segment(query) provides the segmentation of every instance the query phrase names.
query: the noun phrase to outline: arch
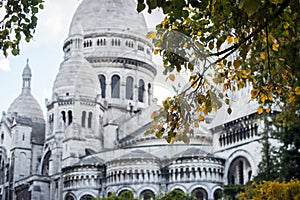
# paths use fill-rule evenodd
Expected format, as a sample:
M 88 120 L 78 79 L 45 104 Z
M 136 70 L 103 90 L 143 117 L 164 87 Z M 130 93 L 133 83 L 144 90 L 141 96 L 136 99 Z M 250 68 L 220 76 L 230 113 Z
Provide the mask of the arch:
M 67 193 L 64 199 L 67 200 L 75 200 L 76 199 L 74 194 L 70 193 Z
M 68 125 L 70 125 L 72 123 L 73 119 L 72 111 L 70 109 L 68 112 Z
M 66 112 L 65 111 L 61 111 L 61 114 L 63 122 L 66 123 Z
M 187 190 L 184 186 L 180 185 L 176 185 L 172 186 L 169 190 L 170 191 L 176 190 L 180 190 L 184 193 L 187 193 Z
M 251 174 L 250 181 L 254 174 L 252 173 L 258 171 L 257 166 L 253 158 L 249 152 L 245 150 L 241 149 L 238 150 L 237 150 L 230 155 L 226 161 L 224 169 L 224 177 L 226 177 L 225 180 L 225 184 L 229 184 L 228 181 L 228 174 L 230 166 L 234 160 L 238 157 L 242 157 L 246 158 L 249 163 L 251 172 Z
M 151 92 L 152 88 L 151 83 L 148 83 L 148 102 L 149 106 L 151 102 Z
M 155 194 L 152 190 L 146 189 L 147 190 L 143 190 L 139 196 L 139 199 L 142 200 L 153 200 L 155 198 Z
M 127 199 L 132 199 L 134 196 L 134 194 L 132 190 L 126 189 L 124 189 L 120 191 L 117 196 L 126 198 Z
M 198 200 L 206 200 L 208 199 L 208 195 L 207 191 L 203 188 L 202 187 L 199 187 L 195 188 L 192 192 L 192 196 L 193 196 Z
M 83 195 L 80 199 L 81 200 L 92 200 L 95 198 L 93 196 L 89 194 L 87 194 Z
M 82 113 L 81 122 L 81 126 L 84 127 L 86 126 L 86 111 L 83 111 Z
M 42 175 L 49 175 L 49 163 L 51 155 L 51 151 L 49 151 L 45 154 L 42 164 Z
M 145 84 L 143 80 L 141 79 L 139 80 L 138 95 L 138 101 L 140 102 L 144 102 L 144 98 Z
M 228 184 L 238 184 L 242 185 L 249 181 L 250 181 L 251 177 L 247 177 L 250 170 L 251 171 L 252 171 L 251 168 L 249 161 L 245 157 L 241 156 L 238 156 L 232 161 L 229 167 L 227 177 Z
M 120 76 L 116 75 L 113 75 L 111 79 L 111 97 L 114 98 L 120 98 Z
M 214 200 L 218 200 L 221 199 L 222 195 L 222 190 L 219 188 L 215 190 L 213 194 L 213 196 Z
M 88 128 L 92 128 L 92 119 L 93 113 L 91 112 L 89 112 L 88 119 Z
M 130 76 L 129 75 L 126 79 L 126 99 L 131 100 L 133 100 L 133 83 L 134 81 L 132 77 Z
M 103 74 L 99 74 L 101 75 L 98 75 L 98 77 L 100 84 L 101 92 L 101 96 L 102 98 L 106 98 L 106 78 Z

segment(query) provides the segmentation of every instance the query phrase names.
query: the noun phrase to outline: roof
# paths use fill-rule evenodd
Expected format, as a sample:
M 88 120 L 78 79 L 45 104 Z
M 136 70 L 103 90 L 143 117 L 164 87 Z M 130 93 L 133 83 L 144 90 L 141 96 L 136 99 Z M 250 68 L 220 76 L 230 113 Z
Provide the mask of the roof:
M 257 101 L 251 99 L 250 94 L 251 87 L 248 87 L 233 93 L 230 98 L 231 102 L 230 106 L 232 110 L 232 113 L 230 114 L 227 113 L 228 105 L 224 105 L 219 109 L 215 115 L 215 118 L 214 118 L 209 126 L 210 129 L 215 128 L 229 122 L 243 117 L 257 112 L 258 105 Z
M 88 61 L 78 54 L 77 54 L 64 61 L 61 65 L 59 72 L 56 77 L 53 88 L 53 92 L 59 96 L 66 96 L 78 94 L 82 96 L 88 97 L 92 97 L 96 98 L 99 93 L 100 95 L 100 85 L 99 87 L 97 76 L 94 69 Z
M 140 150 L 136 150 L 132 151 L 121 156 L 114 160 L 113 161 L 125 160 L 129 160 L 144 159 L 158 159 L 157 157 L 147 152 Z
M 174 158 L 192 157 L 208 157 L 206 156 L 212 157 L 213 155 L 199 148 L 196 148 L 193 147 L 189 148 L 183 152 L 174 156 Z
M 41 108 L 37 101 L 36 100 L 31 94 L 32 93 L 23 93 L 17 97 L 10 106 L 8 110 L 8 113 L 12 113 L 16 112 L 20 116 L 32 118 L 35 118 L 44 119 L 43 113 Z
M 98 34 L 99 33 L 112 30 L 112 31 L 129 32 L 145 36 L 147 29 L 146 23 L 143 15 L 137 13 L 136 9 L 136 5 L 135 1 L 131 0 L 84 0 L 79 6 L 76 11 L 73 17 L 70 27 L 69 32 L 69 36 L 71 36 L 77 32 L 76 24 L 81 24 L 83 29 L 84 35 Z

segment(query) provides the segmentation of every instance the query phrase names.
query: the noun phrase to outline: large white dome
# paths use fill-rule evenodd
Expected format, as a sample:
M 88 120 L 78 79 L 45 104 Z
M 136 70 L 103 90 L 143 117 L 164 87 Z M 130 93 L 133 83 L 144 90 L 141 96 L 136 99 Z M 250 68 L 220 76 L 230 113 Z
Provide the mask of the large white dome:
M 103 32 L 109 31 L 116 32 L 130 32 L 138 35 L 145 36 L 147 32 L 147 26 L 144 17 L 141 13 L 137 13 L 136 8 L 136 2 L 132 0 L 84 0 L 77 9 L 74 15 L 71 23 L 69 32 L 69 36 L 76 34 L 76 30 L 74 30 L 76 24 L 80 24 L 83 28 L 84 36 L 96 34 Z

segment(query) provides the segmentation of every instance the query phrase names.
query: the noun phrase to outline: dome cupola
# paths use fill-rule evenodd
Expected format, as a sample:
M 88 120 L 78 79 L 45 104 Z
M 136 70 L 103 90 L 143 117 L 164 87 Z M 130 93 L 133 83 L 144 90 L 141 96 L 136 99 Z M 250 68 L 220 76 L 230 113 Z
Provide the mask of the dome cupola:
M 23 76 L 23 81 L 22 92 L 13 102 L 10 106 L 8 110 L 8 113 L 12 113 L 16 112 L 17 114 L 21 116 L 26 117 L 33 119 L 43 119 L 44 121 L 44 118 L 42 110 L 40 106 L 34 97 L 32 96 L 31 91 L 31 79 L 32 75 L 28 60 L 27 58 L 27 63 L 23 71 L 22 78 Z

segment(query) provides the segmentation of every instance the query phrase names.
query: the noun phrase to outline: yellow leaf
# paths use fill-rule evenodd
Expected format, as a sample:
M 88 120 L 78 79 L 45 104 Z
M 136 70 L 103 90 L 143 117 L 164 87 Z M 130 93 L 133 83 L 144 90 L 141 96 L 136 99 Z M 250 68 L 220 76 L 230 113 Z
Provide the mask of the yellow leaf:
M 289 94 L 289 99 L 288 99 L 290 103 L 293 103 L 295 101 L 295 97 L 293 92 L 292 92 L 290 93 Z
M 198 31 L 197 34 L 199 36 L 203 33 L 200 31 Z
M 149 39 L 155 39 L 156 37 L 156 32 L 150 32 L 146 34 L 146 38 Z
M 260 55 L 261 59 L 263 59 L 264 61 L 265 57 L 265 52 L 261 52 Z
M 271 100 L 272 100 L 273 96 L 272 93 L 268 93 L 268 99 Z
M 188 46 L 188 43 L 186 41 L 183 46 L 185 48 L 189 47 Z
M 300 87 L 298 85 L 295 89 L 295 93 L 296 95 L 300 95 Z
M 247 70 L 243 70 L 243 74 L 247 76 L 249 76 L 251 74 L 251 70 L 249 69 L 245 69 Z
M 175 75 L 174 74 L 170 74 L 169 77 L 169 78 L 171 81 L 175 81 Z
M 227 39 L 228 44 L 231 44 L 233 41 L 233 37 L 231 36 L 227 36 L 226 41 Z
M 173 81 L 175 80 L 175 75 L 174 74 L 170 74 L 169 77 L 170 80 Z
M 204 116 L 201 115 L 197 118 L 201 121 L 204 121 Z
M 272 48 L 274 51 L 278 51 L 279 45 L 280 44 L 274 44 L 273 43 Z
M 263 93 L 261 93 L 260 96 L 260 98 L 263 104 L 267 99 L 267 96 Z
M 285 22 L 283 27 L 285 28 L 283 29 L 288 29 L 289 25 L 289 23 L 287 22 Z
M 282 93 L 282 91 L 281 87 L 278 87 L 276 90 L 277 93 L 280 94 Z
M 260 106 L 257 110 L 258 114 L 262 114 L 263 112 L 263 108 L 261 107 Z
M 234 43 L 237 43 L 239 40 L 239 38 L 234 38 Z
M 266 108 L 266 112 L 269 113 L 270 113 L 271 109 L 270 106 L 267 110 Z
M 155 48 L 153 52 L 155 56 L 156 55 L 157 55 L 159 51 L 156 49 Z
M 267 41 L 266 37 L 263 37 L 263 42 L 266 43 Z

